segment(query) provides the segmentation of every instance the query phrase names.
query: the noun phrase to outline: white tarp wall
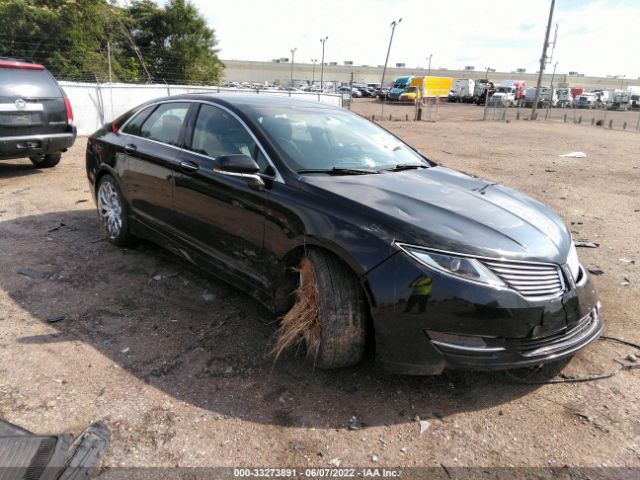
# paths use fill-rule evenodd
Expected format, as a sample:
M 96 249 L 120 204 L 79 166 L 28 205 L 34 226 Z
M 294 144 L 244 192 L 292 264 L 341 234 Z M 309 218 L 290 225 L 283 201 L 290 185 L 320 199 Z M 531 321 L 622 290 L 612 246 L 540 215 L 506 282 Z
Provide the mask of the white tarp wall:
M 148 84 L 101 84 L 60 81 L 59 85 L 63 88 L 71 103 L 74 114 L 74 119 L 79 135 L 89 135 L 106 123 L 138 105 L 155 98 L 198 92 L 231 92 L 290 96 L 296 98 L 325 103 L 342 107 L 342 96 L 334 94 L 319 94 L 270 90 L 246 90 L 180 85 Z

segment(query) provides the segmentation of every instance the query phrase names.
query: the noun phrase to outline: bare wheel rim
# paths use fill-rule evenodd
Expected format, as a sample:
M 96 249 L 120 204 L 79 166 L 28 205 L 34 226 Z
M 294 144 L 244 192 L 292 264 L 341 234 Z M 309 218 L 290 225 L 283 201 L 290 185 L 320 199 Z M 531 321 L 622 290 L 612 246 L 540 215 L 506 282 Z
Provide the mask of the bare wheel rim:
M 115 238 L 120 234 L 122 227 L 122 207 L 120 198 L 118 192 L 113 184 L 109 181 L 105 181 L 100 185 L 98 193 L 98 212 L 102 221 L 106 228 L 110 238 Z

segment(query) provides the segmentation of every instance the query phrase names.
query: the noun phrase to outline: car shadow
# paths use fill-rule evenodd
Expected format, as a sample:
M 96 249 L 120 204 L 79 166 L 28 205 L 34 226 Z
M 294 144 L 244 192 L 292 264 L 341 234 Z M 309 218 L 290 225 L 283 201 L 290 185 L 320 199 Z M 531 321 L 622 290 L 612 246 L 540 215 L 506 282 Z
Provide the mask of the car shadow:
M 24 217 L 0 222 L 0 230 L 10 234 L 0 237 L 0 248 L 11 253 L 0 257 L 0 286 L 21 309 L 55 329 L 55 333 L 18 338 L 20 343 L 43 345 L 58 342 L 80 341 L 95 348 L 129 373 L 179 400 L 225 415 L 263 423 L 298 427 L 343 428 L 354 415 L 365 426 L 405 423 L 415 418 L 446 417 L 459 412 L 481 410 L 511 401 L 529 393 L 536 387 L 517 383 L 502 373 L 448 372 L 436 377 L 393 376 L 382 373 L 370 358 L 357 367 L 333 371 L 316 370 L 310 361 L 305 361 L 301 352 L 287 352 L 275 362 L 270 353 L 277 319 L 252 298 L 155 245 L 143 241 L 131 248 L 118 248 L 103 240 L 95 212 L 91 210 L 76 210 Z M 18 273 L 24 267 L 36 272 L 34 279 Z
M 0 179 L 14 178 L 36 174 L 41 174 L 40 170 L 34 167 L 32 163 L 27 159 L 27 163 L 14 163 L 20 160 L 7 160 L 0 161 Z

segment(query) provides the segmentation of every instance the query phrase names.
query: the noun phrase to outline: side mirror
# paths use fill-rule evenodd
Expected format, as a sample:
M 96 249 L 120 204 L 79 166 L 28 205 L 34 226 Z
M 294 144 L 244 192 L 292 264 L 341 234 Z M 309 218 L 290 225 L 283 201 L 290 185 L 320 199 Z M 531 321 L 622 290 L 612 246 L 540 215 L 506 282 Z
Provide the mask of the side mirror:
M 255 160 L 248 156 L 243 154 L 233 154 L 216 157 L 213 169 L 216 173 L 228 176 L 239 177 L 246 179 L 250 187 L 261 191 L 265 185 L 264 181 L 258 174 L 260 169 Z
M 248 156 L 243 154 L 232 154 L 230 155 L 226 155 L 220 156 L 215 159 L 214 171 L 222 173 L 229 172 L 227 173 L 250 174 L 257 174 L 259 171 L 259 167 L 255 160 Z

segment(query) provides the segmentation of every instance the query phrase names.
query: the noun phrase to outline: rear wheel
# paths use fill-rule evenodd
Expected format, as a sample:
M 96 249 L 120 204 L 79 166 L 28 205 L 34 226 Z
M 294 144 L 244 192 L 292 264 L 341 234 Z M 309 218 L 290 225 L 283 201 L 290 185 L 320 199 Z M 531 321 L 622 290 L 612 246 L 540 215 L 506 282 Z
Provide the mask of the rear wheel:
M 311 249 L 300 264 L 300 283 L 296 292 L 298 301 L 282 320 L 276 351 L 280 352 L 288 346 L 304 342 L 308 353 L 318 367 L 328 369 L 352 366 L 360 362 L 365 350 L 366 338 L 367 310 L 365 298 L 358 279 L 348 267 L 334 255 L 321 250 Z
M 36 168 L 50 168 L 55 166 L 61 161 L 61 155 L 60 151 L 55 153 L 29 157 L 31 161 Z
M 99 182 L 97 192 L 97 208 L 100 221 L 109 241 L 114 244 L 121 246 L 130 244 L 135 240 L 129 229 L 128 208 L 120 189 L 116 181 L 112 176 L 107 174 L 102 177 Z

